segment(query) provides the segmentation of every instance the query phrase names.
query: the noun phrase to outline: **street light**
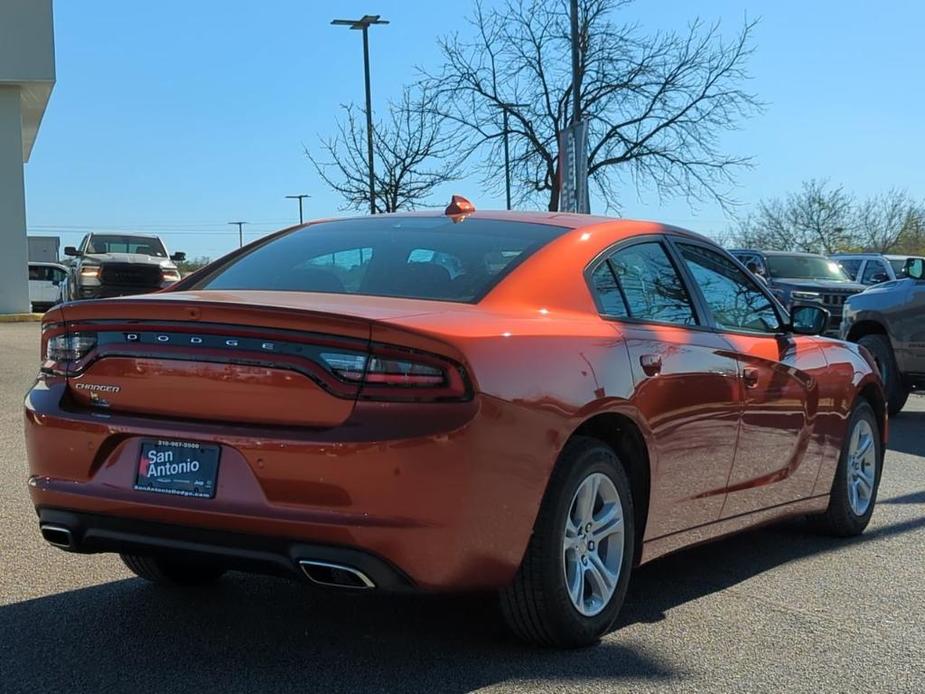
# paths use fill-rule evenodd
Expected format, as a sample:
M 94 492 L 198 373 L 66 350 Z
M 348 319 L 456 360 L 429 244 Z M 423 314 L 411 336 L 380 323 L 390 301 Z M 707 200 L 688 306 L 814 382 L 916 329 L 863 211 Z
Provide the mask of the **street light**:
M 370 78 L 368 32 L 369 26 L 374 25 L 389 24 L 387 20 L 380 19 L 380 15 L 366 15 L 357 20 L 341 19 L 332 20 L 331 25 L 346 26 L 353 30 L 362 30 L 363 40 L 366 108 L 369 181 L 370 214 L 375 214 L 375 193 L 373 153 L 373 132 L 372 127 Z
M 303 222 L 303 199 L 311 197 L 310 195 L 306 194 L 300 194 L 298 195 L 290 195 L 284 196 L 288 199 L 297 199 L 299 206 L 299 223 L 302 224 Z
M 239 234 L 239 247 L 243 247 L 243 225 L 248 224 L 248 222 L 244 221 L 236 221 L 227 223 L 230 225 L 237 225 Z

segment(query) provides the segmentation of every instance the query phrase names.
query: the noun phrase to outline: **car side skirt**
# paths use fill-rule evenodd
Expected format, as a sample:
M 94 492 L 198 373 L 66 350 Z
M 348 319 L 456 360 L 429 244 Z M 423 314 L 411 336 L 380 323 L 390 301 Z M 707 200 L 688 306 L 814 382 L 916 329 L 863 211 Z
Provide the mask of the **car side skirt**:
M 670 553 L 702 544 L 744 531 L 792 517 L 822 513 L 828 508 L 829 495 L 825 494 L 767 508 L 703 525 L 649 540 L 644 542 L 640 564 L 648 562 Z

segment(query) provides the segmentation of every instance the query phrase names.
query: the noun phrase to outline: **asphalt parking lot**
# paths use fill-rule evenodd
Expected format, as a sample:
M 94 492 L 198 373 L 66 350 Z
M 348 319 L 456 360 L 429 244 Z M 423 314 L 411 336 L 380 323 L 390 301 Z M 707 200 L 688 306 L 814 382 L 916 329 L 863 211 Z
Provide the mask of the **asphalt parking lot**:
M 793 522 L 680 553 L 642 568 L 634 575 L 620 627 L 596 647 L 570 653 L 525 648 L 508 637 L 490 597 L 391 598 L 320 592 L 285 580 L 230 574 L 215 589 L 168 592 L 132 577 L 115 556 L 72 556 L 46 545 L 40 538 L 26 489 L 27 473 L 21 427 L 21 401 L 38 364 L 37 324 L 0 325 L 0 690 L 5 691 L 201 691 L 252 692 L 296 690 L 445 692 L 492 691 L 856 691 L 925 692 L 925 397 L 914 397 L 904 413 L 894 419 L 879 503 L 867 534 L 849 542 L 815 535 L 805 522 Z

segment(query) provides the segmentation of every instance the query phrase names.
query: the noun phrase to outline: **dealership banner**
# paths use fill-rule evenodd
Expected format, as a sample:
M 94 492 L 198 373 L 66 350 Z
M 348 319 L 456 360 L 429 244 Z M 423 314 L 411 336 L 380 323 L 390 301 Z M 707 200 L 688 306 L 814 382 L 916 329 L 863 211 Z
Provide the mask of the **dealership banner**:
M 560 132 L 559 143 L 560 198 L 559 211 L 569 212 L 590 213 L 590 207 L 588 185 L 588 120 L 583 120 L 568 127 Z

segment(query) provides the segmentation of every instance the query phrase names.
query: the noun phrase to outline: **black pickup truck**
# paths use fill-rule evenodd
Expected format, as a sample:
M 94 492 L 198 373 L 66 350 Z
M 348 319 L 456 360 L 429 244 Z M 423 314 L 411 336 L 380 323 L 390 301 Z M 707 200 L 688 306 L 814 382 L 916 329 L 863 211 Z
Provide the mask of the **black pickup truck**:
M 882 283 L 849 298 L 845 305 L 841 327 L 841 338 L 864 345 L 874 357 L 880 370 L 887 396 L 889 413 L 896 414 L 903 408 L 910 393 L 915 388 L 925 388 L 925 259 L 909 258 L 904 271 L 905 278 Z
M 830 312 L 830 321 L 825 335 L 838 336 L 843 306 L 849 297 L 866 289 L 864 285 L 852 281 L 835 261 L 820 255 L 809 253 L 737 249 L 729 251 L 735 256 L 751 271 L 764 279 L 775 296 L 788 311 L 794 302 L 820 304 Z
M 176 263 L 185 259 L 185 254 L 179 252 L 169 256 L 163 243 L 157 235 L 125 234 L 104 234 L 90 233 L 85 236 L 79 247 L 65 247 L 65 255 L 73 258 L 68 263 L 68 276 L 65 294 L 66 300 L 112 297 L 153 292 L 171 285 L 181 278 Z

